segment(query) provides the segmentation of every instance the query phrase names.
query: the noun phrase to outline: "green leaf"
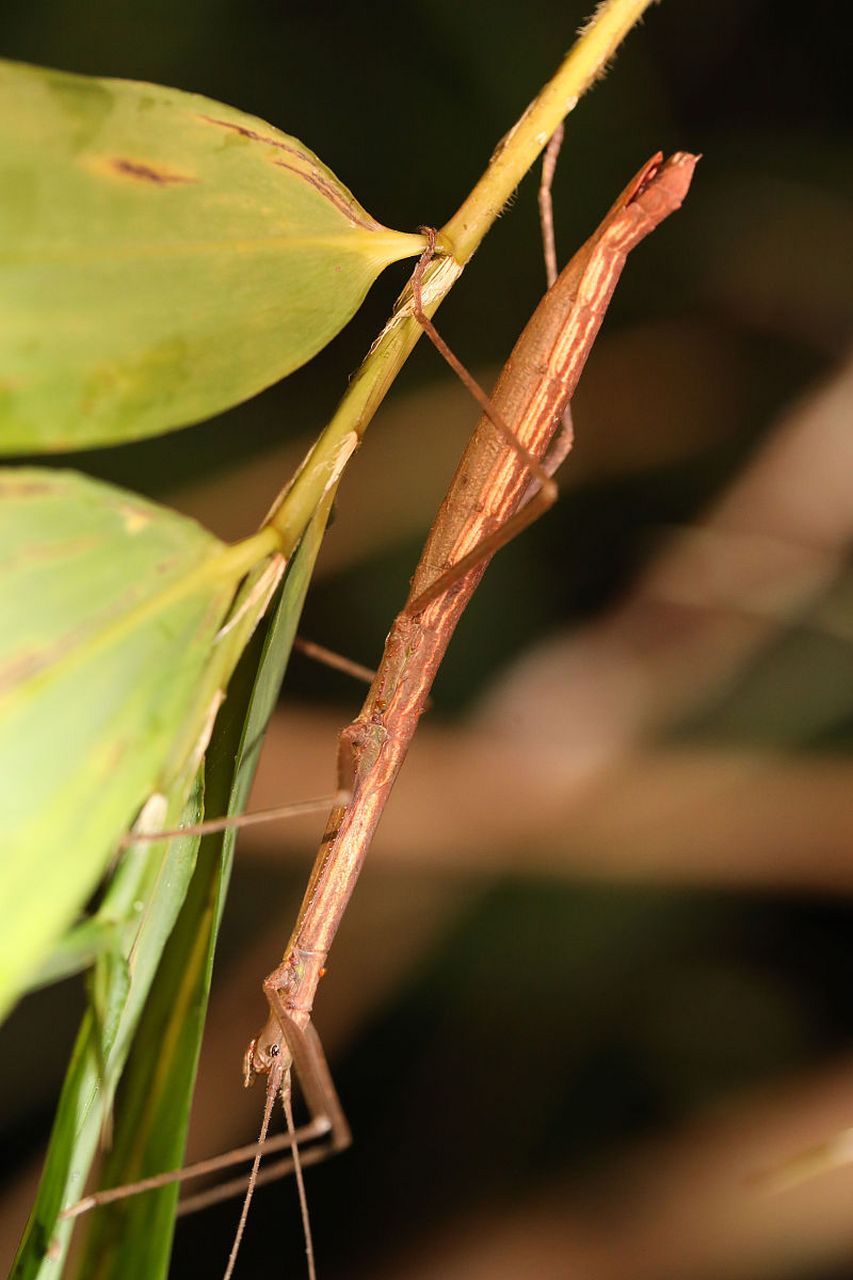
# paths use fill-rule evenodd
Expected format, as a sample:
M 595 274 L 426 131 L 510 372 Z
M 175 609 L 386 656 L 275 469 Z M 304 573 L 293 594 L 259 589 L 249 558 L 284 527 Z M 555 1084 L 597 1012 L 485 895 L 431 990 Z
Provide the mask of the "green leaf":
M 217 696 L 237 658 L 232 635 L 216 640 L 241 578 L 260 556 L 261 537 L 230 549 L 189 520 L 125 492 L 72 473 L 25 469 L 0 472 L 0 596 L 15 606 L 6 610 L 0 641 L 0 808 L 4 823 L 4 855 L 0 862 L 0 1016 L 6 1012 L 92 892 L 119 840 L 148 796 L 184 776 L 179 812 L 189 788 Z
M 124 939 L 122 934 L 113 922 L 103 922 L 94 916 L 86 918 L 69 930 L 56 944 L 28 983 L 26 989 L 28 993 L 85 971 L 94 965 L 99 955 L 109 950 L 121 951 Z
M 369 216 L 331 172 L 303 144 L 256 118 L 197 95 L 143 83 L 84 77 L 12 63 L 0 63 L 0 451 L 62 450 L 143 437 L 208 417 L 254 394 L 314 356 L 354 314 L 377 275 L 390 263 L 421 252 L 425 239 L 388 230 Z
M 83 948 L 99 935 L 103 945 L 95 952 L 96 970 L 90 985 L 89 1004 L 65 1080 L 37 1200 L 12 1273 L 17 1280 L 59 1280 L 74 1224 L 59 1217 L 61 1210 L 76 1202 L 82 1195 L 99 1142 L 110 1115 L 112 1100 L 162 955 L 191 883 L 199 841 L 197 837 L 180 837 L 154 844 L 138 844 L 124 854 L 97 914 L 74 932 Z M 245 647 L 269 594 L 261 589 L 271 573 L 263 565 L 250 574 L 237 598 L 216 649 L 217 660 L 208 664 L 206 688 L 225 680 Z M 195 824 L 202 816 L 202 774 L 198 778 L 186 803 L 186 772 L 177 776 L 167 797 L 156 797 L 138 823 L 152 829 Z M 228 742 L 219 768 L 228 769 Z M 201 955 L 208 945 L 201 936 Z M 230 767 L 233 774 L 233 743 Z
M 189 893 L 165 952 L 134 1043 L 119 1101 L 113 1146 L 102 1171 L 100 1186 L 115 1186 L 181 1166 L 206 1009 L 218 925 L 231 868 L 236 833 L 233 829 L 203 839 Z M 328 502 L 317 513 L 288 568 L 278 608 L 265 633 L 255 634 L 229 685 L 229 697 L 218 718 L 205 763 L 205 808 L 211 816 L 244 811 L 267 723 L 275 705 L 326 521 Z M 176 1184 L 99 1209 L 77 1269 L 80 1280 L 164 1280 L 168 1270 L 178 1189 Z

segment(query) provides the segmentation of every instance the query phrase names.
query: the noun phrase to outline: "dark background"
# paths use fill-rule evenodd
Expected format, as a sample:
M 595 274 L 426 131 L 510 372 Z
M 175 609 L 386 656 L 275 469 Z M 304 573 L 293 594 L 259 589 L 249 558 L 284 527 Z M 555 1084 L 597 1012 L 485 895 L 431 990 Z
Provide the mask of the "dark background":
M 356 897 L 340 945 L 375 955 L 376 996 L 352 995 L 359 1013 L 328 1027 L 336 1078 L 357 1139 L 352 1151 L 311 1173 L 309 1191 L 322 1277 L 372 1275 L 847 1276 L 853 1267 L 853 1227 L 822 1226 L 820 1195 L 797 1243 L 768 1225 L 758 1245 L 701 1249 L 716 1220 L 697 1189 L 694 1221 L 659 1187 L 658 1236 L 643 1231 L 670 1143 L 704 1119 L 710 1134 L 692 1153 L 699 1167 L 719 1136 L 708 1117 L 749 1114 L 784 1085 L 795 1122 L 799 1096 L 850 1078 L 846 1107 L 828 1108 L 824 1137 L 853 1123 L 852 913 L 843 812 L 825 817 L 841 824 L 832 865 L 791 892 L 745 862 L 739 887 L 709 871 L 694 887 L 688 840 L 670 875 L 585 876 L 517 854 L 516 873 L 448 850 L 439 869 L 381 859 Z M 608 76 L 571 115 L 555 188 L 558 249 L 565 259 L 651 151 L 684 148 L 704 153 L 687 206 L 632 257 L 578 402 L 578 473 L 558 509 L 499 557 L 462 626 L 438 683 L 432 725 L 449 733 L 533 644 L 602 615 L 622 598 L 669 528 L 687 524 L 746 467 L 788 404 L 833 374 L 845 352 L 851 297 L 849 75 L 841 5 L 794 6 L 765 0 L 663 0 L 631 37 Z M 207 94 L 265 118 L 311 146 L 380 221 L 403 230 L 444 223 L 479 176 L 493 147 L 554 68 L 587 10 L 572 0 L 338 3 L 256 0 L 162 3 L 6 0 L 1 54 L 85 73 L 152 80 Z M 438 357 L 423 342 L 391 394 L 413 410 L 404 445 L 384 468 L 380 424 L 344 485 L 325 569 L 307 604 L 304 632 L 362 661 L 374 664 L 448 476 L 430 474 L 437 423 L 422 408 L 430 387 L 450 387 Z M 250 532 L 253 515 L 228 498 L 231 470 L 262 458 L 259 513 L 286 477 L 279 449 L 320 429 L 386 316 L 409 268 L 400 263 L 376 283 L 361 312 L 325 353 L 285 382 L 212 422 L 149 443 L 75 457 L 73 464 L 195 511 L 226 532 Z M 847 640 L 782 629 L 771 644 L 768 672 L 757 657 L 700 715 L 659 729 L 671 741 L 843 757 L 850 740 L 853 655 Z M 69 983 L 17 1010 L 0 1039 L 0 1121 L 8 1166 L 2 1244 L 11 1251 L 80 1007 L 78 986 Z M 533 177 L 527 179 L 440 314 L 440 329 L 466 363 L 486 371 L 500 364 L 543 289 Z M 310 846 L 280 864 L 248 855 L 235 874 L 217 983 L 231 992 L 228 963 L 261 936 L 259 978 L 285 939 L 310 861 Z M 293 1188 L 283 1183 L 257 1196 L 239 1275 L 300 1274 L 300 1234 Z M 174 1275 L 218 1274 L 237 1212 L 228 1205 L 179 1227 Z M 359 690 L 297 657 L 285 685 L 286 702 L 344 722 L 357 710 Z M 405 913 L 437 911 L 434 931 L 403 957 L 391 906 Z M 204 1114 L 244 1107 L 235 1060 Z M 238 1045 L 261 1015 L 258 985 L 236 999 Z M 363 544 L 348 532 L 366 510 L 378 529 Z M 500 1249 L 508 1223 L 519 1222 L 520 1247 Z M 222 1141 L 249 1141 L 260 1097 L 240 1131 Z M 349 1008 L 345 972 L 333 1004 Z M 795 646 L 795 668 L 772 662 Z M 630 826 L 621 855 L 631 863 Z

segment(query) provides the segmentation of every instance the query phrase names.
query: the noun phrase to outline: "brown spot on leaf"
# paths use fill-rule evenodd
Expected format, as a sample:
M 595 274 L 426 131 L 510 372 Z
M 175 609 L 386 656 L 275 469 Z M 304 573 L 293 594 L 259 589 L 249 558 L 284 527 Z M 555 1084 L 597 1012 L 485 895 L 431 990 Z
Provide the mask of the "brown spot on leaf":
M 231 131 L 247 139 L 265 144 L 282 150 L 296 153 L 296 149 L 285 141 L 281 139 L 270 137 L 248 127 L 233 122 L 227 121 L 201 114 L 198 118 L 207 123 L 223 129 Z
M 105 164 L 109 171 L 132 180 L 159 186 L 181 185 L 196 182 L 194 177 L 168 170 L 162 166 L 123 157 L 111 157 L 106 162 L 102 161 L 97 167 L 101 168 Z
M 47 481 L 37 480 L 17 479 L 13 477 L 0 481 L 0 497 L 8 499 L 13 498 L 44 496 L 53 492 L 59 487 Z
M 331 177 L 314 163 L 310 155 L 288 139 L 271 137 L 244 125 L 201 114 L 198 118 L 213 126 L 230 131 L 244 138 L 273 148 L 290 156 L 291 160 L 275 159 L 273 163 L 303 178 L 319 192 L 321 196 L 336 208 L 355 225 L 371 231 L 379 229 L 379 225 L 361 210 L 353 199 L 332 181 Z
M 358 216 L 360 212 L 354 205 L 354 201 L 348 201 L 339 189 L 334 186 L 329 180 L 316 169 L 310 169 L 289 164 L 283 160 L 274 160 L 276 166 L 289 170 L 304 178 L 325 199 L 336 208 L 355 225 L 361 226 L 368 230 L 374 230 L 377 224 L 371 220 L 367 220 L 362 216 Z

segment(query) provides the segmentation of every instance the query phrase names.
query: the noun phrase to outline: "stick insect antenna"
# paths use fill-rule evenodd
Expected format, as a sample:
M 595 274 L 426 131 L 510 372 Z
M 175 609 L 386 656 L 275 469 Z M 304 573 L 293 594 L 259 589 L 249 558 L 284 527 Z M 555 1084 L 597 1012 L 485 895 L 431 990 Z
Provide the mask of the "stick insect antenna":
M 291 1138 L 293 1167 L 297 1188 L 304 1238 L 308 1271 L 308 1280 L 316 1280 L 316 1271 L 313 1241 L 308 1203 L 303 1174 L 302 1162 L 297 1141 L 292 1109 L 292 1093 L 289 1073 L 282 1092 L 282 1102 L 288 1134 Z
M 564 139 L 564 125 L 560 123 L 548 142 L 543 158 L 538 200 L 547 285 L 549 289 L 557 282 L 558 270 L 553 213 L 552 187 L 558 159 Z M 574 432 L 571 403 L 563 411 L 560 427 L 550 444 L 543 463 L 545 469 L 552 476 L 571 451 L 574 440 Z M 528 492 L 528 500 L 533 494 Z
M 242 1241 L 256 1184 L 263 1150 L 259 1146 L 254 1158 L 232 1247 L 230 1252 L 223 1280 L 231 1280 Z M 264 1111 L 258 1141 L 262 1145 L 266 1141 L 276 1097 L 284 1082 L 285 1072 L 281 1065 L 276 1064 L 270 1071 L 268 1076 Z M 288 1117 L 288 1125 L 292 1124 L 292 1119 Z M 289 1066 L 287 1072 L 289 1088 Z

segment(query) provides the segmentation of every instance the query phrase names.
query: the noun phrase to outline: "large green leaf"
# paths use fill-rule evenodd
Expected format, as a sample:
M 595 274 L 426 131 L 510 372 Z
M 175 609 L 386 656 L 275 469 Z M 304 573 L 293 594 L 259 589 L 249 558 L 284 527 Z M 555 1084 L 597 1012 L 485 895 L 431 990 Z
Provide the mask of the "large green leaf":
M 257 539 L 230 549 L 193 522 L 128 493 L 72 473 L 23 469 L 0 472 L 0 595 L 7 604 L 0 639 L 0 805 L 4 826 L 4 850 L 0 865 L 0 1017 L 7 1010 L 91 893 L 118 841 L 147 797 L 183 775 L 186 789 L 176 800 L 180 812 L 197 763 L 191 760 L 236 658 L 233 633 L 217 637 L 241 579 L 261 555 Z
M 161 962 L 128 1062 L 126 1081 L 120 1093 L 113 1144 L 100 1178 L 102 1186 L 115 1186 L 179 1166 L 183 1158 L 188 1120 L 205 1016 L 218 925 L 231 867 L 236 831 L 232 829 L 203 839 L 189 892 Z M 205 763 L 205 807 L 210 815 L 242 813 L 249 793 L 267 722 L 274 708 L 328 514 L 328 500 L 316 514 L 287 570 L 280 602 L 265 634 L 259 631 L 244 654 L 229 687 L 229 697 L 218 718 Z M 80 1280 L 162 1280 L 168 1274 L 177 1190 L 175 1184 L 95 1211 L 95 1220 L 77 1269 Z
M 374 221 L 327 168 L 301 143 L 262 121 L 203 97 L 144 83 L 89 78 L 12 63 L 0 63 L 0 450 L 60 450 L 146 436 L 209 416 L 257 392 L 311 358 L 351 317 L 383 267 L 422 250 L 423 237 L 393 232 Z
M 173 1107 L 169 1117 L 179 1116 L 183 1096 L 187 1110 L 204 1012 L 213 939 L 221 905 L 219 846 L 209 846 L 195 876 L 198 837 L 181 837 L 152 844 L 138 844 L 123 855 L 96 915 L 76 928 L 64 959 L 72 961 L 94 945 L 96 956 L 90 999 L 64 1083 L 37 1199 L 12 1272 L 16 1280 L 56 1280 L 62 1273 L 73 1224 L 59 1214 L 82 1195 L 142 1011 L 148 1024 L 158 1024 L 170 984 L 177 980 L 176 1003 L 169 1011 L 172 1039 L 156 1039 L 153 1050 L 155 1064 L 162 1060 L 163 1072 L 148 1081 L 150 1107 Z M 245 649 L 269 593 L 263 589 L 270 575 L 262 565 L 247 577 L 216 646 L 216 660 L 208 663 L 206 686 L 223 683 Z M 213 795 L 203 801 L 220 814 L 235 775 L 236 726 L 242 725 L 251 678 L 251 654 L 247 676 L 237 683 L 234 706 L 227 703 L 202 774 L 213 786 Z M 194 762 L 189 758 L 170 786 L 160 815 L 149 811 L 146 824 L 156 827 L 194 824 L 203 816 L 201 775 L 186 802 L 187 781 Z M 146 1134 L 144 1119 L 138 1142 L 144 1152 L 148 1141 L 180 1142 L 180 1121 L 176 1134 Z M 119 1122 L 117 1146 L 128 1152 L 127 1114 Z M 161 959 L 168 940 L 171 956 L 184 961 L 183 973 Z M 162 1098 L 163 1083 L 175 1087 L 175 1098 Z M 157 986 L 150 1011 L 147 1004 L 156 972 Z M 158 1232 L 156 1220 L 147 1247 L 153 1248 Z M 199 927 L 195 938 L 186 934 L 193 922 Z M 172 1228 L 166 1216 L 166 1251 Z M 142 1032 L 139 1045 L 151 1044 L 147 1033 Z M 176 918 L 180 921 L 172 942 Z

